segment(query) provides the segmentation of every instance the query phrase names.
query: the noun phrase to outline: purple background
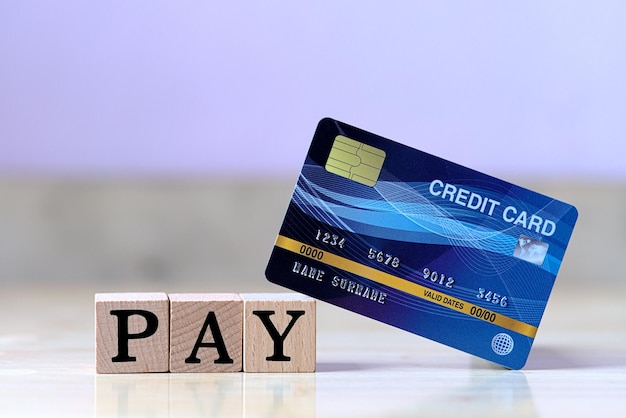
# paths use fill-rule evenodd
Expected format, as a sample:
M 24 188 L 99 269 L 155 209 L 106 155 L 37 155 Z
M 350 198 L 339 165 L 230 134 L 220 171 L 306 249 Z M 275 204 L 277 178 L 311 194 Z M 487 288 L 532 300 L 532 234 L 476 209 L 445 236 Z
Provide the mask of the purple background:
M 0 1 L 0 173 L 59 175 L 143 175 L 296 176 L 319 118 L 329 116 L 493 175 L 585 179 L 626 179 L 626 164 L 622 163 L 626 145 L 626 2 L 616 1 L 500 2 L 352 2 L 330 1 L 300 4 L 294 2 L 126 1 Z

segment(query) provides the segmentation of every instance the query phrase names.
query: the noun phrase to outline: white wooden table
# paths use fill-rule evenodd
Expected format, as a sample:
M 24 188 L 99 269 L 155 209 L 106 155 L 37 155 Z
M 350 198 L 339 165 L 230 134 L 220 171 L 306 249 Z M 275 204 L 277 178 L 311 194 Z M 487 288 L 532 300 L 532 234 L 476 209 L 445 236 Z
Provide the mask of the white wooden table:
M 10 288 L 2 290 L 0 308 L 0 417 L 36 416 L 47 417 L 148 417 L 304 417 L 501 416 L 624 416 L 626 409 L 626 305 L 622 299 L 626 288 L 601 290 L 590 288 L 568 289 L 566 283 L 557 283 L 527 365 L 522 371 L 508 371 L 444 346 L 322 303 L 318 302 L 317 372 L 308 374 L 173 374 L 95 375 L 94 367 L 93 293 L 107 289 L 70 286 L 55 288 Z M 204 289 L 185 289 L 169 284 L 165 291 L 208 291 Z

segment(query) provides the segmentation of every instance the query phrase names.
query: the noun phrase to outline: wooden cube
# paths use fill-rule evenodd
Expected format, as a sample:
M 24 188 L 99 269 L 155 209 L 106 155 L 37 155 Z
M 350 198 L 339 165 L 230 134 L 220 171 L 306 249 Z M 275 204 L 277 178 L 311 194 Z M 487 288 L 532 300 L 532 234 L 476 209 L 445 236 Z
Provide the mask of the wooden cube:
M 199 294 L 169 294 L 170 302 L 170 372 L 240 372 L 242 368 L 243 322 L 243 302 L 239 295 L 223 293 Z
M 315 300 L 306 296 L 294 293 L 245 293 L 240 295 L 244 302 L 244 364 L 243 368 L 245 372 L 314 372 L 316 364 L 316 317 Z
M 165 293 L 103 293 L 95 295 L 96 360 L 96 373 L 140 373 L 167 372 L 169 368 L 169 299 Z

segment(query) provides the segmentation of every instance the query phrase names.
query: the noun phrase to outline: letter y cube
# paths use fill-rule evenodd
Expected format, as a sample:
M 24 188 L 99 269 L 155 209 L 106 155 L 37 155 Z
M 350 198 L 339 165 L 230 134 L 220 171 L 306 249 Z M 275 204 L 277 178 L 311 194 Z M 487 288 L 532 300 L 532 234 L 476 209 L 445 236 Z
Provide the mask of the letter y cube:
M 316 308 L 314 299 L 300 294 L 290 293 L 273 294 L 263 293 L 245 293 L 240 295 L 244 301 L 244 372 L 314 372 L 316 364 Z

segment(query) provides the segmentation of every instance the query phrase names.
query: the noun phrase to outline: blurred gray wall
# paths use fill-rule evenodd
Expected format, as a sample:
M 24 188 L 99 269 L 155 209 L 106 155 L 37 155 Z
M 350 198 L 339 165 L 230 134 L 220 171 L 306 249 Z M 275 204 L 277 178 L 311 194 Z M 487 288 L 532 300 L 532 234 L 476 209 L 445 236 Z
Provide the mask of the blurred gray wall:
M 160 181 L 8 179 L 0 179 L 0 283 L 79 282 L 99 282 L 113 285 L 134 282 L 203 284 L 209 291 L 212 284 L 264 281 L 264 269 L 289 200 L 295 179 L 282 181 L 176 180 Z M 516 183 L 575 205 L 579 211 L 579 219 L 559 277 L 559 282 L 619 281 L 622 277 L 614 268 L 626 252 L 626 185 L 520 182 Z

